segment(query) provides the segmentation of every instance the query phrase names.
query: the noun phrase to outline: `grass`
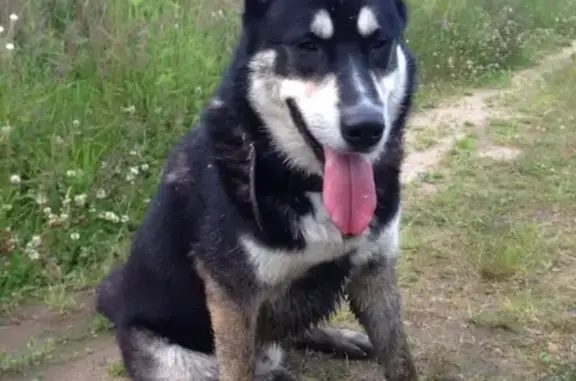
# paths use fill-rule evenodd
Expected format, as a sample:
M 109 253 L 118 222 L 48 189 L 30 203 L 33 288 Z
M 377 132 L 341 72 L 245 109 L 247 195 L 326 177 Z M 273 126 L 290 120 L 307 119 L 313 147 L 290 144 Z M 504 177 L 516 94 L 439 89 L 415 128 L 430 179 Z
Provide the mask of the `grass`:
M 170 146 L 195 122 L 199 111 L 216 85 L 233 46 L 238 24 L 237 1 L 178 0 L 163 2 L 147 0 L 98 0 L 83 2 L 64 0 L 43 2 L 4 0 L 0 12 L 0 68 L 0 227 L 0 302 L 14 302 L 50 287 L 54 290 L 91 286 L 101 278 L 113 264 L 125 257 L 131 236 L 141 219 L 157 183 L 158 175 Z M 534 0 L 495 1 L 491 0 L 429 0 L 422 2 L 413 1 L 408 37 L 421 62 L 423 88 L 421 105 L 451 91 L 501 79 L 506 72 L 529 64 L 545 49 L 558 46 L 576 35 L 576 4 L 570 0 L 560 0 L 550 4 Z
M 572 129 L 576 121 L 576 101 L 573 97 L 573 89 L 576 84 L 576 65 L 569 63 L 567 68 L 546 76 L 544 84 L 537 82 L 530 89 L 502 100 L 500 107 L 510 108 L 510 119 L 494 121 L 485 128 L 478 127 L 461 141 L 447 154 L 435 175 L 425 177 L 436 189 L 434 193 L 421 194 L 421 183 L 408 186 L 404 239 L 405 256 L 401 279 L 408 294 L 407 320 L 426 326 L 426 330 L 434 332 L 434 323 L 446 329 L 449 321 L 462 321 L 469 326 L 464 330 L 459 326 L 451 328 L 448 338 L 415 338 L 417 350 L 434 345 L 443 348 L 436 355 L 446 352 L 444 366 L 455 367 L 465 374 L 487 358 L 500 365 L 501 380 L 573 380 L 576 375 L 576 358 L 574 354 L 576 305 L 576 223 L 576 141 Z M 494 159 L 480 154 L 487 146 L 514 149 L 518 156 Z M 481 342 L 482 354 L 476 357 L 460 341 L 470 334 L 476 348 Z M 487 372 L 485 363 L 480 374 Z
M 407 186 L 403 237 L 404 259 L 401 263 L 400 279 L 406 294 L 405 317 L 418 364 L 427 374 L 422 380 L 576 381 L 576 327 L 573 322 L 576 315 L 576 223 L 576 141 L 572 128 L 576 123 L 576 100 L 572 97 L 576 84 L 576 65 L 572 64 L 531 83 L 528 88 L 492 99 L 493 106 L 509 113 L 508 118 L 494 120 L 487 126 L 467 125 L 467 134 L 445 156 L 435 171 L 421 176 L 421 180 Z M 309 356 L 290 363 L 290 369 L 305 373 L 308 380 L 377 380 L 382 378 L 374 364 L 335 361 Z M 47 304 L 65 310 L 75 303 L 65 293 L 67 287 L 78 286 L 79 273 L 94 271 L 93 279 L 97 279 L 105 268 L 117 258 L 112 257 L 82 262 L 57 278 L 43 278 L 45 269 L 39 266 L 34 274 L 42 281 L 31 287 L 49 286 L 45 300 Z M 17 371 L 39 362 L 54 360 L 61 341 L 74 336 L 32 343 L 19 353 L 0 355 L 0 371 Z M 106 243 L 122 258 L 132 226 L 128 221 L 124 231 L 107 237 Z M 85 331 L 98 332 L 107 330 L 110 324 L 98 316 Z M 121 363 L 113 363 L 106 369 L 110 376 L 121 377 L 124 373 Z M 349 314 L 345 311 L 333 320 L 337 324 L 355 326 Z M 148 183 L 148 192 L 153 190 L 154 176 L 134 179 L 139 188 Z M 101 186 L 120 183 L 118 190 L 132 188 L 122 177 Z M 516 152 L 513 156 L 484 155 L 504 148 Z M 82 236 L 96 229 L 88 219 L 85 230 L 77 229 Z M 136 203 L 115 202 L 118 207 L 126 206 L 129 212 Z M 131 158 L 132 145 L 128 145 L 123 159 Z M 422 191 L 424 185 L 434 188 L 434 192 Z M 14 288 L 16 295 L 30 289 Z M 14 250 L 10 256 L 25 255 Z M 150 164 L 150 173 L 159 168 Z M 157 166 L 163 156 L 158 152 Z M 55 234 L 48 230 L 40 234 Z M 114 148 L 123 153 L 122 146 Z M 120 215 L 122 211 L 109 209 Z

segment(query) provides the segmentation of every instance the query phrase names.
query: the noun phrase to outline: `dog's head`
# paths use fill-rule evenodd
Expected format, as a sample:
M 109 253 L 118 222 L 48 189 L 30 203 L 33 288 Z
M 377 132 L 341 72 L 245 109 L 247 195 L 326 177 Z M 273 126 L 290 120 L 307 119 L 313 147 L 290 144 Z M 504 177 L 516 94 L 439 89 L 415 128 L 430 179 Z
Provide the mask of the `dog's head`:
M 246 0 L 243 19 L 245 40 L 250 58 L 248 80 L 250 102 L 265 124 L 277 149 L 286 156 L 288 163 L 311 173 L 321 173 L 324 150 L 329 149 L 344 153 L 358 153 L 373 162 L 381 155 L 407 87 L 407 60 L 399 44 L 407 24 L 406 9 L 403 0 Z

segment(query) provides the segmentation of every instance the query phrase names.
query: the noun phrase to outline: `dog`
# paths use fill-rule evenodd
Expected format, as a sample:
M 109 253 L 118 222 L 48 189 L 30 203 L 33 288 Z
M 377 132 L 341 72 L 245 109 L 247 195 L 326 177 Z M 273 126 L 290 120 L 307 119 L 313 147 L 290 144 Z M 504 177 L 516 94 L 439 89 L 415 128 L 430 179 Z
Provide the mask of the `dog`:
M 417 65 L 403 35 L 409 19 L 404 0 L 245 0 L 239 42 L 220 84 L 202 114 L 199 122 L 170 152 L 156 193 L 134 239 L 127 261 L 111 273 L 97 288 L 97 310 L 113 322 L 123 362 L 134 381 L 219 381 L 294 380 L 282 364 L 282 344 L 309 348 L 355 358 L 375 358 L 382 366 L 387 381 L 414 381 L 419 378 L 402 323 L 402 301 L 394 270 L 400 254 L 401 188 L 399 179 L 403 157 L 403 135 L 416 87 Z M 367 333 L 338 329 L 324 325 L 345 299 Z

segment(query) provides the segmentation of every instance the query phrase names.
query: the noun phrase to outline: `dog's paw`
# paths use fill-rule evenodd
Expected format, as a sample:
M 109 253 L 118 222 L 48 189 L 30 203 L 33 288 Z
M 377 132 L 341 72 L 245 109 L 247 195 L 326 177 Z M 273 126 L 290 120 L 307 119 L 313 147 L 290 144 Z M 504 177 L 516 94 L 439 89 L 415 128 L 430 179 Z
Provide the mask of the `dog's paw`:
M 271 372 L 271 376 L 270 380 L 273 381 L 297 381 L 297 378 L 291 373 L 284 368 L 280 367 Z
M 343 357 L 351 359 L 367 359 L 373 357 L 373 347 L 367 335 L 358 331 L 340 328 L 322 327 L 314 327 L 301 336 L 293 339 L 292 344 L 300 348 L 306 348 L 333 355 L 337 357 Z
M 331 328 L 328 330 L 333 331 L 329 336 L 333 340 L 332 345 L 334 353 L 340 356 L 347 357 L 351 359 L 358 359 L 369 358 L 373 356 L 373 346 L 368 336 L 361 332 L 348 329 L 343 329 Z

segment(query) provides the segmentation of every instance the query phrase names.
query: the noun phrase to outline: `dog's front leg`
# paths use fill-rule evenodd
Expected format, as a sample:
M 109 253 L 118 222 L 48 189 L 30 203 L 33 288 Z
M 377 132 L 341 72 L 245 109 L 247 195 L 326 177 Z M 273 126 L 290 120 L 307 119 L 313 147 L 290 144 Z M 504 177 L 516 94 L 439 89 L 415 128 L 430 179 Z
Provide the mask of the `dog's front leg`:
M 347 287 L 347 292 L 352 310 L 365 329 L 373 345 L 376 358 L 383 367 L 387 381 L 418 381 L 418 376 L 404 330 L 402 320 L 402 311 L 401 295 L 397 286 L 395 272 L 395 263 L 383 256 L 364 265 L 353 274 Z
M 215 343 L 215 350 L 219 371 L 219 381 L 253 381 L 255 376 L 256 349 L 256 325 L 259 306 L 259 298 L 253 294 L 241 300 L 236 299 L 205 271 L 200 271 L 206 287 L 207 303 L 210 314 Z

